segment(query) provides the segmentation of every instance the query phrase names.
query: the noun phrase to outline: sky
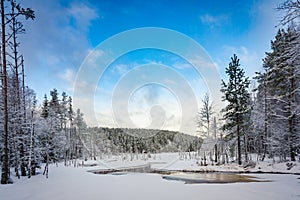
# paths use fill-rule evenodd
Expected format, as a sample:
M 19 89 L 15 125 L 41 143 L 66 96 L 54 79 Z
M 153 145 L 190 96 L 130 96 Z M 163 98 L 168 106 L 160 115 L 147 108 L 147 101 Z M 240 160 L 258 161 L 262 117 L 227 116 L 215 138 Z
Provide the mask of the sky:
M 222 107 L 220 100 L 219 87 L 222 79 L 226 80 L 225 69 L 234 53 L 240 58 L 241 65 L 249 77 L 253 77 L 256 71 L 261 70 L 262 62 L 266 51 L 270 51 L 270 41 L 275 37 L 281 14 L 274 10 L 283 1 L 277 0 L 245 0 L 237 1 L 233 0 L 215 1 L 167 1 L 161 0 L 143 1 L 135 0 L 131 1 L 91 0 L 86 1 L 58 0 L 45 1 L 35 0 L 27 1 L 21 0 L 22 7 L 31 7 L 35 12 L 36 19 L 23 22 L 26 33 L 19 36 L 21 52 L 24 54 L 25 62 L 26 82 L 28 86 L 36 91 L 40 104 L 45 94 L 49 95 L 49 91 L 55 88 L 60 92 L 65 91 L 74 98 L 75 106 L 81 109 L 85 115 L 85 119 L 89 126 L 132 127 L 177 130 L 195 135 L 197 110 L 201 107 L 201 100 L 207 92 L 216 107 L 216 114 Z

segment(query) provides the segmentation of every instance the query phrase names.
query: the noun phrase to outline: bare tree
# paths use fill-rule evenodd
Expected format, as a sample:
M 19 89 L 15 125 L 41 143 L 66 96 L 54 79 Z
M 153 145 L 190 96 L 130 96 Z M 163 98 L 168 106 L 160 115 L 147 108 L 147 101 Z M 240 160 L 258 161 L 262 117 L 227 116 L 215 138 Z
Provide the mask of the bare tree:
M 198 115 L 198 126 L 200 130 L 200 135 L 204 137 L 210 137 L 211 127 L 210 127 L 212 122 L 213 108 L 212 103 L 207 92 L 202 100 L 202 107 L 199 112 Z

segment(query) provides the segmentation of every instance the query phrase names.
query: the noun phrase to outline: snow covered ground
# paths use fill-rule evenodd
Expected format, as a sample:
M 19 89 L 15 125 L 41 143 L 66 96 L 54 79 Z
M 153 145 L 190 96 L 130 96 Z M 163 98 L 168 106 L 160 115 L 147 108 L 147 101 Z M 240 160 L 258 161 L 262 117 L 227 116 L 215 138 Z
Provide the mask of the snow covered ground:
M 210 165 L 210 161 L 207 161 L 208 165 L 206 166 L 199 166 L 200 160 L 195 157 L 192 153 L 190 158 L 188 153 L 185 154 L 185 156 L 181 156 L 177 153 L 163 153 L 159 154 L 155 154 L 148 158 L 143 158 L 146 156 L 139 155 L 138 159 L 135 158 L 131 161 L 128 155 L 124 156 L 105 157 L 101 160 L 84 162 L 85 165 L 98 165 L 93 169 L 120 169 L 146 165 L 149 163 L 151 164 L 151 168 L 161 170 L 167 170 L 172 171 L 181 170 L 203 172 L 258 172 L 281 173 L 300 174 L 300 162 L 288 162 L 284 163 L 274 162 L 273 159 L 267 159 L 263 162 L 257 160 L 255 155 L 252 155 L 252 159 L 255 164 L 256 165 L 247 167 L 237 165 L 235 162 L 218 166 L 214 165 Z M 290 170 L 286 163 L 292 164 L 292 168 L 291 166 Z M 82 161 L 78 162 L 82 164 Z
M 10 185 L 0 185 L 0 200 L 39 200 L 43 199 L 48 200 L 64 200 L 68 199 L 77 200 L 87 199 L 91 200 L 96 199 L 110 200 L 125 199 L 161 200 L 168 199 L 177 200 L 187 199 L 191 200 L 196 199 L 228 199 L 233 200 L 237 199 L 250 200 L 279 200 L 300 199 L 300 182 L 299 175 L 283 174 L 251 174 L 262 180 L 268 180 L 272 182 L 257 182 L 241 183 L 219 184 L 186 184 L 183 182 L 166 180 L 159 174 L 131 173 L 120 175 L 114 175 L 110 174 L 102 175 L 94 174 L 87 171 L 101 169 L 140 166 L 150 162 L 155 167 L 163 169 L 197 169 L 202 168 L 197 165 L 193 159 L 189 160 L 181 160 L 175 155 L 162 154 L 158 157 L 145 160 L 130 161 L 126 160 L 119 160 L 114 158 L 104 159 L 101 161 L 89 161 L 84 164 L 97 164 L 97 166 L 89 167 L 64 167 L 62 163 L 57 167 L 54 165 L 50 165 L 49 172 L 49 178 L 47 179 L 41 174 L 28 179 L 24 176 L 19 180 L 13 176 L 15 183 Z M 260 170 L 277 170 L 286 171 L 286 163 L 271 166 L 266 162 L 259 164 Z M 243 168 L 233 164 L 225 166 L 221 170 L 232 168 L 238 170 L 244 169 Z M 296 166 L 291 169 L 294 173 L 300 171 L 298 162 Z M 258 165 L 251 170 L 258 169 Z M 217 169 L 215 165 L 210 168 Z

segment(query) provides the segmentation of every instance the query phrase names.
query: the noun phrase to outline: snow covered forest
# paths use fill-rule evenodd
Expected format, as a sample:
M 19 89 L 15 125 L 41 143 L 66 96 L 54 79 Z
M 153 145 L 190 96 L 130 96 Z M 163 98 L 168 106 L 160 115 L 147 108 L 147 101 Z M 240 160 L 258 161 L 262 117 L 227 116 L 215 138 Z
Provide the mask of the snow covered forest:
M 73 108 L 72 97 L 64 92 L 60 92 L 56 89 L 46 92 L 44 99 L 38 101 L 34 90 L 25 85 L 25 77 L 24 70 L 26 62 L 19 50 L 21 44 L 18 40 L 19 34 L 25 33 L 21 20 L 31 20 L 34 24 L 35 12 L 29 8 L 24 8 L 14 0 L 7 1 L 1 0 L 1 71 L 0 119 L 1 184 L 13 183 L 14 177 L 26 176 L 30 178 L 36 174 L 38 168 L 42 166 L 44 174 L 48 176 L 48 164 L 61 162 L 67 166 L 71 162 L 76 165 L 77 160 L 100 159 L 106 155 L 114 155 L 129 154 L 133 160 L 134 154 L 152 154 L 166 152 L 195 152 L 205 161 L 209 155 L 213 165 L 223 165 L 233 160 L 240 165 L 273 158 L 274 162 L 299 161 L 300 157 L 300 29 L 299 25 L 300 7 L 300 1 L 287 1 L 277 8 L 286 13 L 277 32 L 271 42 L 271 51 L 267 52 L 262 64 L 262 70 L 254 77 L 245 77 L 246 66 L 241 66 L 239 59 L 236 55 L 229 59 L 226 68 L 227 79 L 220 81 L 222 95 L 226 104 L 220 116 L 214 109 L 214 105 L 208 94 L 203 97 L 202 104 L 197 117 L 199 131 L 197 137 L 173 131 L 159 130 L 95 127 L 88 127 L 80 108 Z M 251 159 L 253 154 L 258 155 L 256 160 Z M 200 164 L 207 165 L 206 161 Z

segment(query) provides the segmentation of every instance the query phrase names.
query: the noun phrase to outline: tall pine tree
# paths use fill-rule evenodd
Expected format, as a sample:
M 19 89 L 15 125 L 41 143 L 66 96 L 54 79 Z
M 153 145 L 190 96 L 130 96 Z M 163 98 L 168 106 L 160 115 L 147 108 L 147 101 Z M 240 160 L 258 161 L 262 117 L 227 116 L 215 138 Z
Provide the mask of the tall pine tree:
M 228 84 L 222 79 L 222 87 L 221 92 L 224 92 L 223 100 L 229 102 L 225 109 L 223 109 L 225 122 L 223 129 L 229 131 L 228 138 L 237 138 L 237 154 L 238 164 L 242 164 L 241 153 L 241 137 L 244 133 L 243 134 L 244 129 L 242 128 L 246 122 L 245 118 L 250 111 L 249 104 L 248 106 L 250 96 L 248 90 L 250 82 L 247 76 L 245 78 L 245 74 L 242 68 L 240 67 L 239 60 L 235 54 L 234 54 L 229 65 L 226 69 L 226 73 L 229 77 Z

